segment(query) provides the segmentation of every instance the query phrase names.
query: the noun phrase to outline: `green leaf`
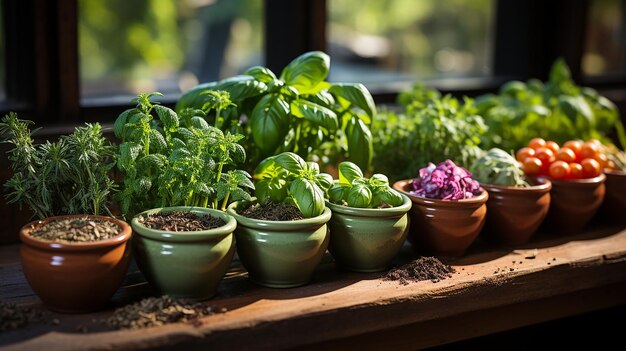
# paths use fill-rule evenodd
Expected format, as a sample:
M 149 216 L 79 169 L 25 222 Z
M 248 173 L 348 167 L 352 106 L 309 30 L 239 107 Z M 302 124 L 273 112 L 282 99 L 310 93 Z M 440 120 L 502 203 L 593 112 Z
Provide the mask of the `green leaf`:
M 319 51 L 308 52 L 294 59 L 282 72 L 280 78 L 287 84 L 297 89 L 300 94 L 316 94 L 320 89 L 319 85 L 326 79 L 329 71 L 330 59 L 328 55 Z
M 562 82 L 571 82 L 571 74 L 569 69 L 564 59 L 559 57 L 554 63 L 551 69 L 550 74 L 550 81 L 559 83 Z
M 163 125 L 164 130 L 166 130 L 171 133 L 173 133 L 177 131 L 180 122 L 177 114 L 173 110 L 163 106 L 159 105 L 154 105 L 154 109 Z
M 298 155 L 294 153 L 290 152 L 284 152 L 276 156 L 274 160 L 276 164 L 289 172 L 296 174 L 299 174 L 306 169 L 307 165 L 305 161 Z
M 355 179 L 363 178 L 363 174 L 360 168 L 355 164 L 351 162 L 345 161 L 340 163 L 338 167 L 339 177 L 339 182 L 345 184 L 352 184 Z
M 199 116 L 195 116 L 190 119 L 190 126 L 188 127 L 193 127 L 202 130 L 208 130 L 210 126 L 209 125 L 207 121 L 203 118 Z
M 304 96 L 305 99 L 325 107 L 332 107 L 335 103 L 335 99 L 331 93 L 327 90 L 322 90 L 317 93 L 312 95 L 308 95 Z
M 287 196 L 287 184 L 284 179 L 276 178 L 272 178 L 270 179 L 263 179 L 256 182 L 255 189 L 255 195 L 258 201 L 261 205 L 265 205 L 269 202 L 279 203 L 283 201 Z
M 387 187 L 389 186 L 389 182 L 388 177 L 382 174 L 374 174 L 369 180 L 369 184 L 375 187 Z
M 257 104 L 253 110 L 250 117 L 250 125 L 252 132 L 253 139 L 256 145 L 265 155 L 272 154 L 281 143 L 287 133 L 289 121 L 289 107 L 288 103 L 281 99 L 278 95 L 271 94 L 263 97 Z
M 253 77 L 257 80 L 267 84 L 268 83 L 274 80 L 276 80 L 276 76 L 275 75 L 272 71 L 265 67 L 261 66 L 255 66 L 250 68 L 243 73 L 244 75 L 248 75 Z
M 393 189 L 392 189 L 388 187 L 379 190 L 376 195 L 383 202 L 393 207 L 399 206 L 403 204 L 404 200 L 403 201 L 402 195 Z
M 156 129 L 152 129 L 151 128 L 149 137 L 150 139 L 150 148 L 151 152 L 155 151 L 160 152 L 163 150 L 167 149 L 167 144 L 165 139 L 161 133 L 157 130 Z
M 318 173 L 319 175 L 320 171 L 319 164 L 316 162 L 312 162 L 308 161 L 307 160 L 305 169 L 317 175 Z
M 329 200 L 334 203 L 339 204 L 341 204 L 342 201 L 346 201 L 348 192 L 350 190 L 351 186 L 347 184 L 346 184 L 337 183 L 332 185 L 330 189 L 328 191 Z
M 364 121 L 366 124 L 370 124 L 376 114 L 376 107 L 372 96 L 365 86 L 361 84 L 354 84 L 341 83 L 335 84 L 328 91 L 335 96 L 342 106 L 342 107 L 347 108 L 351 105 L 355 106 L 364 111 L 369 118 Z
M 325 207 L 323 191 L 314 183 L 307 179 L 296 178 L 291 184 L 289 190 L 296 206 L 300 211 L 304 217 L 309 218 L 318 216 L 322 214 Z
M 246 158 L 245 150 L 242 145 L 236 143 L 232 145 L 231 156 L 232 159 L 235 164 L 240 164 L 245 162 Z
M 338 119 L 336 114 L 330 109 L 306 100 L 294 100 L 291 105 L 291 112 L 296 115 L 300 116 L 316 125 L 327 129 L 329 132 L 334 133 L 338 128 Z
M 372 135 L 369 129 L 361 119 L 352 116 L 349 121 L 345 131 L 346 133 L 350 161 L 351 160 L 363 169 L 369 169 L 372 160 L 373 154 Z
M 122 139 L 124 138 L 126 125 L 132 115 L 138 114 L 141 113 L 134 108 L 132 109 L 128 109 L 121 113 L 116 120 L 114 124 L 114 133 L 117 138 Z
M 356 184 L 349 189 L 346 200 L 348 206 L 352 207 L 361 208 L 365 208 L 369 207 L 370 203 L 372 200 L 372 193 L 370 189 L 366 186 L 361 184 Z
M 222 90 L 226 91 L 230 94 L 230 98 L 232 102 L 242 101 L 249 98 L 257 96 L 267 91 L 266 84 L 249 75 L 241 75 L 225 79 L 221 81 L 201 84 L 191 89 L 182 95 L 177 104 L 175 110 L 179 112 L 186 108 L 192 108 L 201 109 L 204 104 L 209 101 L 210 97 L 203 93 L 208 90 Z
M 265 159 L 260 162 L 255 169 L 253 175 L 253 179 L 259 179 L 268 178 L 274 176 L 276 172 L 275 156 L 273 156 Z
M 332 176 L 326 173 L 319 173 L 315 178 L 315 182 L 322 190 L 322 191 L 326 192 L 331 188 L 333 184 L 333 180 Z

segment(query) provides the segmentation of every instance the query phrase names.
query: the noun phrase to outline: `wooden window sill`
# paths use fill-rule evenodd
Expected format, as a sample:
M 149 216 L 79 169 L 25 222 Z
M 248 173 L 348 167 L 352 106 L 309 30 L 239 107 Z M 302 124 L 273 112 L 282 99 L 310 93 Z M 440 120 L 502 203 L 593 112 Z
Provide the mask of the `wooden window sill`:
M 414 349 L 443 344 L 618 305 L 626 303 L 626 229 L 615 227 L 596 227 L 580 235 L 567 237 L 541 234 L 529 244 L 514 249 L 496 248 L 483 244 L 476 245 L 470 253 L 453 264 L 457 271 L 452 278 L 436 283 L 426 281 L 405 285 L 380 279 L 381 274 L 359 274 L 336 270 L 330 255 L 326 257 L 308 286 L 290 289 L 270 289 L 257 286 L 247 280 L 245 271 L 235 262 L 220 287 L 218 296 L 209 302 L 218 309 L 227 308 L 228 312 L 205 317 L 201 326 L 177 324 L 132 331 L 107 331 L 99 321 L 111 314 L 112 308 L 149 295 L 151 291 L 136 268 L 131 269 L 123 286 L 114 297 L 109 310 L 83 315 L 52 315 L 61 322 L 57 326 L 39 325 L 0 334 L 0 350 L 86 350 L 105 349 L 126 350 L 159 347 L 174 347 L 178 349 L 210 348 L 215 350 L 307 348 L 316 349 L 377 348 Z M 0 247 L 0 300 L 38 306 L 40 302 L 30 289 L 20 269 L 18 244 Z M 398 259 L 399 263 L 406 262 L 414 257 L 407 245 Z M 87 334 L 76 330 L 81 326 L 89 329 Z

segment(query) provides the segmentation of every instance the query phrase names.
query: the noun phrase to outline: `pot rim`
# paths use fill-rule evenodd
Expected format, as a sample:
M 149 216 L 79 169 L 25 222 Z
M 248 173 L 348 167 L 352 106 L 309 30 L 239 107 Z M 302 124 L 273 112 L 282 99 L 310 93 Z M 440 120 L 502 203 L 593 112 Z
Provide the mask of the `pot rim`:
M 300 219 L 302 220 L 284 221 L 274 221 L 254 219 L 246 217 L 237 213 L 236 209 L 243 202 L 237 201 L 229 205 L 227 209 L 227 213 L 234 217 L 237 221 L 237 222 L 243 226 L 256 229 L 262 229 L 276 231 L 290 231 L 304 229 L 312 227 L 318 227 L 325 224 L 330 220 L 332 212 L 330 208 L 325 206 L 324 211 L 321 215 L 315 217 Z
M 599 176 L 592 178 L 575 179 L 567 180 L 559 180 L 551 179 L 547 177 L 543 176 L 538 177 L 537 179 L 548 179 L 552 182 L 553 186 L 594 186 L 604 183 L 606 179 L 606 175 L 602 172 Z
M 386 217 L 399 216 L 403 215 L 409 211 L 412 205 L 411 199 L 406 195 L 401 193 L 403 202 L 400 206 L 385 208 L 358 208 L 336 204 L 326 200 L 326 206 L 330 208 L 332 212 L 336 212 L 342 214 L 364 217 Z
M 427 198 L 413 195 L 404 189 L 414 180 L 412 179 L 405 179 L 397 181 L 392 185 L 394 189 L 399 191 L 411 199 L 415 203 L 442 206 L 448 206 L 452 207 L 460 205 L 480 205 L 486 203 L 489 197 L 488 192 L 484 188 L 480 187 L 481 193 L 474 197 L 469 199 L 453 200 L 447 200 Z
M 73 215 L 64 215 L 48 217 L 41 220 L 35 220 L 25 225 L 20 229 L 19 236 L 23 244 L 33 247 L 46 250 L 67 251 L 80 251 L 95 250 L 105 248 L 122 244 L 128 241 L 132 235 L 132 228 L 128 223 L 119 219 L 108 216 L 75 214 Z M 68 218 L 85 218 L 85 217 L 113 222 L 121 228 L 120 233 L 115 237 L 108 239 L 90 242 L 60 242 L 43 240 L 32 237 L 30 233 L 34 228 L 39 227 L 47 223 L 57 220 Z
M 552 187 L 552 183 L 550 179 L 546 178 L 537 178 L 536 180 L 539 184 L 529 186 L 529 187 L 502 186 L 500 185 L 486 184 L 480 183 L 481 187 L 482 187 L 489 192 L 502 192 L 525 193 L 531 193 L 529 192 L 538 193 L 542 193 L 549 192 Z
M 171 242 L 186 242 L 203 241 L 220 238 L 231 233 L 236 229 L 237 225 L 235 218 L 220 210 L 193 206 L 174 206 L 170 207 L 155 208 L 144 211 L 134 216 L 131 222 L 132 229 L 140 236 L 155 240 Z M 209 215 L 220 218 L 226 222 L 223 226 L 211 229 L 198 231 L 184 231 L 178 232 L 148 228 L 137 220 L 141 216 L 159 213 L 168 213 L 178 211 L 192 212 L 198 214 Z

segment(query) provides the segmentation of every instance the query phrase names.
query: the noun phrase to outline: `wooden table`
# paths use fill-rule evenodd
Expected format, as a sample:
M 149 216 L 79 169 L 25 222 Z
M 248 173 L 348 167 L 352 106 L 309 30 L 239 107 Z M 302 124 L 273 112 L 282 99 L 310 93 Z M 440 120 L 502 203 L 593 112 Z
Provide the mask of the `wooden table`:
M 380 279 L 382 274 L 360 274 L 336 270 L 331 257 L 327 256 L 315 275 L 312 283 L 304 287 L 283 290 L 258 287 L 247 280 L 245 271 L 235 262 L 220 287 L 219 295 L 210 302 L 218 309 L 226 308 L 227 312 L 205 317 L 201 326 L 177 324 L 132 331 L 110 331 L 99 321 L 111 314 L 113 308 L 150 295 L 150 289 L 136 268 L 130 270 L 123 287 L 116 293 L 108 310 L 88 315 L 52 315 L 60 321 L 59 325 L 39 325 L 0 334 L 0 350 L 123 350 L 152 348 L 233 350 L 280 349 L 286 348 L 311 349 L 415 349 L 457 341 L 626 303 L 626 229 L 614 227 L 597 228 L 576 236 L 562 237 L 540 234 L 529 245 L 513 248 L 502 248 L 479 243 L 464 257 L 453 262 L 456 272 L 452 278 L 436 283 L 425 281 L 405 285 Z M 43 308 L 26 283 L 20 270 L 18 245 L 0 247 L 0 300 Z M 406 262 L 416 257 L 406 245 L 397 263 Z

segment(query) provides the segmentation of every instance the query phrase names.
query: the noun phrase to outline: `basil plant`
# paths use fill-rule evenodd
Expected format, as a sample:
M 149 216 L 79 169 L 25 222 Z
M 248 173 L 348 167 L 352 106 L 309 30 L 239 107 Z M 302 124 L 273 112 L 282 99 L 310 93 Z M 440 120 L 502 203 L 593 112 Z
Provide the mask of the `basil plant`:
M 307 162 L 295 153 L 285 152 L 278 155 L 267 158 L 258 165 L 254 173 L 255 185 L 255 196 L 261 206 L 271 202 L 292 204 L 297 207 L 303 216 L 308 218 L 321 215 L 325 207 L 325 194 L 332 185 L 333 179 L 329 174 L 320 173 L 319 166 L 316 162 Z
M 334 183 L 328 192 L 330 201 L 336 204 L 345 205 L 350 207 L 361 208 L 395 207 L 401 205 L 403 201 L 402 195 L 390 187 L 388 179 L 384 174 L 375 174 L 370 178 L 365 178 L 362 171 L 356 164 L 349 162 L 342 162 L 339 166 L 339 180 Z

